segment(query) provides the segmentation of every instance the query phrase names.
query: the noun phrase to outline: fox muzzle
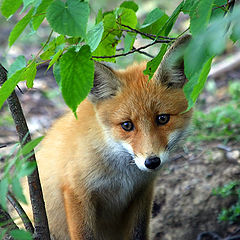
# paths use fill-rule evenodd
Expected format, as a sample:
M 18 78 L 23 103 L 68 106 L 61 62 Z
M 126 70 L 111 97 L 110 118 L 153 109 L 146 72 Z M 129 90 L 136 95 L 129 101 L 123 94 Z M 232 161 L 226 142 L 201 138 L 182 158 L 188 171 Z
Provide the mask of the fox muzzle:
M 158 167 L 161 163 L 161 161 L 159 157 L 155 156 L 152 156 L 148 157 L 145 161 L 144 166 L 145 164 L 146 168 L 150 169 L 154 169 Z

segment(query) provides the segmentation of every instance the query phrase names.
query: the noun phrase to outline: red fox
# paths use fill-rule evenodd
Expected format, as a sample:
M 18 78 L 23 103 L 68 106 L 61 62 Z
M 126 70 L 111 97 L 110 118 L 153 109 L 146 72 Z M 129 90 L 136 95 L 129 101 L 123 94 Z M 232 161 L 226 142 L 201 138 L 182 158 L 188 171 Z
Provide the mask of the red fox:
M 50 227 L 54 239 L 63 240 L 149 240 L 149 223 L 153 198 L 154 183 L 159 171 L 167 160 L 169 153 L 180 139 L 182 138 L 191 118 L 191 111 L 185 112 L 188 104 L 183 92 L 183 87 L 187 80 L 184 74 L 183 54 L 178 54 L 188 41 L 190 37 L 187 35 L 177 40 L 168 51 L 151 81 L 143 74 L 146 64 L 135 64 L 124 70 L 115 71 L 102 63 L 95 62 L 94 85 L 86 100 L 81 103 L 77 110 L 77 120 L 72 113 L 68 113 L 55 123 L 46 136 L 37 155 L 39 169 Z

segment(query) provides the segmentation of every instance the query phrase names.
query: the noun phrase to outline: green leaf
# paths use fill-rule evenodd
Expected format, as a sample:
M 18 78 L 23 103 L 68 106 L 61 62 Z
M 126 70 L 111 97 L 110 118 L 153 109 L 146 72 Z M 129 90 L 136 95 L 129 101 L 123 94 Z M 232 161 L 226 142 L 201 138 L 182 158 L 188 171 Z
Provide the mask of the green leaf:
M 27 201 L 23 193 L 23 190 L 19 180 L 16 176 L 15 178 L 12 179 L 12 190 L 16 198 L 25 204 L 27 204 Z
M 100 23 L 103 19 L 103 16 L 102 9 L 99 9 L 95 22 L 95 24 L 96 24 Z
M 36 168 L 37 165 L 36 162 L 33 162 L 27 161 L 21 165 L 21 169 L 19 171 L 17 175 L 20 179 L 21 178 L 25 176 L 28 176 L 33 173 L 33 172 Z
M 24 71 L 24 69 L 21 69 L 15 73 L 4 83 L 0 89 L 0 108 L 1 108 L 3 104 L 13 91 L 16 86 L 18 83 L 23 78 L 21 78 Z
M 182 10 L 185 14 L 189 14 L 194 8 L 199 1 L 200 0 L 185 0 L 185 2 Z
M 8 74 L 8 78 L 9 78 L 17 71 L 22 69 L 26 67 L 26 60 L 24 56 L 20 55 L 20 57 L 19 55 L 10 67 L 7 76 Z
M 37 71 L 37 65 L 35 61 L 32 63 L 25 69 L 23 78 L 26 79 L 27 83 L 26 84 L 28 88 L 32 88 L 33 86 L 33 82 L 35 78 Z
M 40 137 L 39 137 L 31 141 L 24 145 L 21 151 L 23 155 L 25 155 L 29 153 L 41 142 L 44 137 L 42 136 Z
M 161 28 L 162 28 L 168 19 L 168 17 L 163 11 L 158 8 L 156 8 L 148 14 L 143 24 L 140 28 L 140 30 L 144 32 L 153 34 L 157 34 Z
M 164 36 L 168 36 L 168 35 L 172 29 L 173 26 L 178 17 L 178 16 L 182 10 L 183 6 L 184 6 L 184 2 L 181 2 L 178 6 L 174 11 L 172 14 L 165 23 L 161 29 L 157 34 L 157 36 L 161 36 L 160 35 Z
M 5 179 L 1 179 L 0 182 L 0 204 L 5 210 L 7 207 L 7 198 L 8 186 L 8 182 L 7 178 L 3 178 Z
M 104 16 L 104 32 L 100 43 L 97 48 L 93 53 L 92 55 L 95 56 L 108 56 L 115 55 L 116 51 L 116 47 L 120 40 L 121 34 L 121 32 L 118 27 L 115 16 L 113 13 L 109 13 Z M 104 59 L 95 59 L 98 61 L 108 61 L 115 62 L 115 58 L 111 58 L 107 59 L 106 58 Z
M 11 32 L 8 40 L 9 42 L 9 46 L 12 46 L 13 44 L 24 30 L 31 20 L 33 13 L 34 8 L 32 8 L 21 20 L 17 23 Z
M 49 7 L 47 10 L 47 16 L 46 16 L 49 23 L 53 30 L 59 33 L 64 35 L 85 37 L 86 35 L 86 30 L 89 14 L 90 13 L 89 6 L 87 2 L 82 2 L 78 0 L 67 0 L 65 3 L 59 0 L 55 0 Z
M 60 89 L 61 89 L 61 80 L 60 69 L 60 65 L 59 61 L 55 63 L 53 67 L 53 73 L 56 81 Z
M 1 240 L 5 238 L 2 237 L 4 237 L 8 230 L 9 229 L 1 229 L 0 236 L 0 238 Z M 4 223 L 1 224 L 6 225 Z
M 97 48 L 102 38 L 102 37 L 104 30 L 103 21 L 100 22 L 91 29 L 88 31 L 87 36 L 87 43 L 90 47 L 92 52 Z
M 117 21 L 121 24 L 126 25 L 132 27 L 130 28 L 135 28 L 137 24 L 137 19 L 136 14 L 132 9 L 124 8 L 118 8 L 116 12 L 118 20 L 117 18 Z M 126 28 L 124 27 L 120 27 L 124 29 Z
M 211 16 L 211 20 L 219 17 L 223 17 L 226 12 L 225 11 L 223 7 L 218 8 L 220 7 L 218 6 L 222 6 L 226 4 L 226 0 L 214 0 L 213 7 L 214 8 L 216 8 L 212 10 Z
M 131 1 L 125 1 L 119 6 L 123 8 L 127 8 L 133 10 L 135 12 L 137 12 L 138 8 L 138 6 L 135 2 Z
M 71 108 L 74 113 L 76 113 L 77 106 L 84 100 L 93 86 L 94 70 L 94 63 L 91 59 L 91 54 L 89 45 L 84 45 L 77 53 L 74 48 L 69 49 L 61 58 L 60 62 L 61 88 L 63 97 L 67 105 Z
M 10 234 L 15 240 L 31 240 L 33 239 L 30 233 L 23 230 L 12 230 L 11 229 Z
M 61 35 L 55 38 L 50 42 L 45 50 L 40 56 L 41 59 L 44 60 L 49 60 L 52 56 L 56 54 L 56 51 L 57 53 L 59 49 L 63 50 L 65 45 L 65 39 L 63 35 Z
M 136 34 L 132 33 L 128 33 L 125 35 L 124 42 L 124 53 L 125 53 L 129 52 L 132 48 L 136 38 Z
M 61 55 L 62 55 L 63 51 L 62 49 L 59 49 L 57 53 L 54 55 L 52 59 L 49 63 L 47 70 L 55 63 L 57 62 Z
M 232 33 L 230 37 L 231 39 L 234 43 L 238 41 L 239 41 L 240 37 L 240 27 L 239 23 L 235 22 L 232 27 Z
M 42 22 L 46 16 L 46 11 L 49 6 L 53 1 L 54 0 L 42 0 L 41 4 L 37 7 L 36 11 L 32 19 L 32 25 L 34 30 L 37 30 Z
M 203 90 L 205 82 L 207 78 L 209 72 L 211 68 L 211 65 L 213 57 L 209 59 L 208 60 L 204 65 L 201 71 L 195 74 L 190 78 L 187 79 L 189 80 L 184 87 L 184 92 L 186 97 L 188 101 L 188 108 L 186 111 L 190 110 L 193 106 L 202 90 Z
M 21 14 L 23 12 L 31 5 L 36 1 L 34 0 L 23 0 L 23 9 L 21 10 Z
M 162 60 L 163 57 L 167 50 L 168 45 L 166 44 L 162 44 L 161 48 L 157 56 L 147 63 L 146 69 L 142 72 L 146 75 L 149 75 L 149 79 L 151 79 L 153 76 L 159 65 Z
M 7 18 L 8 18 L 16 12 L 20 7 L 22 3 L 22 0 L 3 0 L 1 5 L 1 9 L 2 15 Z
M 213 0 L 202 0 L 198 2 L 197 2 L 192 10 L 191 9 L 190 16 L 190 30 L 193 35 L 193 36 L 201 32 L 203 32 L 203 30 L 205 30 L 209 22 L 212 10 Z

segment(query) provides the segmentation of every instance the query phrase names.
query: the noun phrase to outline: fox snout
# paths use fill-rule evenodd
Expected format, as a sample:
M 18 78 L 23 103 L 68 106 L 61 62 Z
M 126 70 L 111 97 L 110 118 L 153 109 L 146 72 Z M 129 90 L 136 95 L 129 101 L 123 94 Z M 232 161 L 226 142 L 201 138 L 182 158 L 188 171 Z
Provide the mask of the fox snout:
M 158 168 L 156 167 L 160 166 L 161 162 L 161 159 L 159 157 L 155 156 L 151 156 L 147 158 L 146 159 L 144 163 L 144 164 L 146 167 L 147 168 L 152 170 Z

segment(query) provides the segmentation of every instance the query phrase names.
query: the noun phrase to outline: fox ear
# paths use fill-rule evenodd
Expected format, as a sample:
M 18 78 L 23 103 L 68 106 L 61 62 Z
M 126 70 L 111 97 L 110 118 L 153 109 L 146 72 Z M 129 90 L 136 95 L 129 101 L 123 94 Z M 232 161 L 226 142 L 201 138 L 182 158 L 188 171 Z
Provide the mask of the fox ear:
M 113 70 L 109 67 L 101 63 L 97 62 L 95 62 L 95 66 L 94 79 L 93 87 L 90 92 L 88 96 L 88 98 L 91 102 L 95 103 L 99 101 L 110 97 L 116 95 L 116 93 L 120 87 L 120 83 L 116 75 Z
M 186 47 L 192 36 L 188 34 L 183 36 L 176 40 L 176 41 L 170 48 L 165 55 L 157 71 L 156 78 L 159 81 L 164 85 L 170 88 L 182 88 L 186 82 L 187 81 L 186 77 L 184 73 L 184 60 L 183 58 L 184 54 L 184 50 Z

